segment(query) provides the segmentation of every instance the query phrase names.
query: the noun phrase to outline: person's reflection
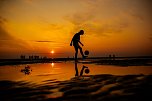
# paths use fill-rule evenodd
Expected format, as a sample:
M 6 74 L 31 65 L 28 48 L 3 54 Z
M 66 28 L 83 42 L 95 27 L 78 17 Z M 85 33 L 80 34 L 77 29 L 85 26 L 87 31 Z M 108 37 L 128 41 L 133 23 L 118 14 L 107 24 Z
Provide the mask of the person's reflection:
M 89 71 L 88 67 L 87 67 L 83 65 L 83 66 L 80 72 L 80 76 L 82 76 L 84 72 L 84 70 L 85 68 L 87 71 L 88 72 L 85 71 L 87 73 L 89 73 Z M 77 62 L 75 62 L 75 73 L 76 71 L 75 76 L 79 76 L 78 67 L 77 66 Z
M 22 71 L 25 75 L 29 75 L 30 74 L 32 70 L 31 70 L 30 66 L 27 65 L 27 67 L 26 65 L 24 69 L 21 69 L 21 73 Z
M 75 69 L 76 73 L 75 76 L 79 76 L 78 71 L 77 62 L 75 62 Z

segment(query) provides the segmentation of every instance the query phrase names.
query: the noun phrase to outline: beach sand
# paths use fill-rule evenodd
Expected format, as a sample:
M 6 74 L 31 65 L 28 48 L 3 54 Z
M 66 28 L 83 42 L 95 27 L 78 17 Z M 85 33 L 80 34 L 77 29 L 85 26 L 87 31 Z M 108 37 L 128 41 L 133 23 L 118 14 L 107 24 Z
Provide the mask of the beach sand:
M 30 82 L 16 81 L 0 81 L 0 100 L 3 101 L 10 101 L 15 100 L 24 101 L 22 100 L 32 101 L 43 100 L 43 101 L 47 100 L 52 101 L 152 101 L 152 75 L 127 75 L 121 76 L 115 75 L 103 74 L 101 75 L 93 75 L 78 77 L 71 78 L 70 80 L 62 81 L 57 81 L 56 79 L 44 81 L 43 82 L 42 84 L 35 84 Z

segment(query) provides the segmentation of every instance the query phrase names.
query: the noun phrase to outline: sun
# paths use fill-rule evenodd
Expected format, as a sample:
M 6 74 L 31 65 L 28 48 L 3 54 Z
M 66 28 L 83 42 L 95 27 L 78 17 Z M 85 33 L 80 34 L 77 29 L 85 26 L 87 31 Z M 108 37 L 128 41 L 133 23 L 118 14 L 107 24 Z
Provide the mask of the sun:
M 49 53 L 54 54 L 54 51 L 53 50 Z

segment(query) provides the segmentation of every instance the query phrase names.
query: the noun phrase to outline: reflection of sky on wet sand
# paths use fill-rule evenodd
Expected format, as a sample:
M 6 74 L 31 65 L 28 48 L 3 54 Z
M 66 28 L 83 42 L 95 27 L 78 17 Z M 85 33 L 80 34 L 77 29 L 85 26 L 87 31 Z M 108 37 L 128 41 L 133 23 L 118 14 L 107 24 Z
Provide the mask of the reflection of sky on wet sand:
M 60 81 L 65 80 L 67 80 L 72 78 L 75 76 L 75 72 L 74 63 L 70 62 L 63 62 L 61 63 L 54 63 L 36 64 L 29 64 L 32 70 L 30 74 L 28 75 L 26 75 L 22 72 L 21 71 L 26 65 L 8 66 L 0 66 L 0 80 L 9 80 L 18 81 L 22 80 L 25 81 L 29 81 L 37 83 L 39 83 L 42 81 L 55 79 Z M 122 75 L 133 74 L 152 74 L 152 67 L 150 66 L 135 66 L 123 67 L 119 66 L 105 65 L 85 64 L 79 63 L 77 64 L 78 68 L 79 73 L 80 72 L 82 68 L 83 64 L 84 65 L 90 68 L 90 73 L 88 74 L 83 73 L 85 74 L 83 75 L 89 75 L 104 74 Z

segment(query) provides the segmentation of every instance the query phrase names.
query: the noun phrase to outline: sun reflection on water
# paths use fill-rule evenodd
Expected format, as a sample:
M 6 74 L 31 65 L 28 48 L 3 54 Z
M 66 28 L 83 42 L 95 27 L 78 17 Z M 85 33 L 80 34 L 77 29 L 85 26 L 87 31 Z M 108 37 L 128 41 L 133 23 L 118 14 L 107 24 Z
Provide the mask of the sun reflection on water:
M 52 67 L 54 67 L 54 63 L 52 61 L 51 66 Z

